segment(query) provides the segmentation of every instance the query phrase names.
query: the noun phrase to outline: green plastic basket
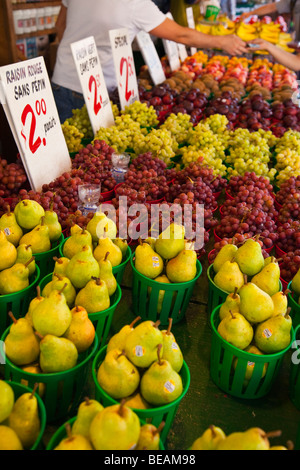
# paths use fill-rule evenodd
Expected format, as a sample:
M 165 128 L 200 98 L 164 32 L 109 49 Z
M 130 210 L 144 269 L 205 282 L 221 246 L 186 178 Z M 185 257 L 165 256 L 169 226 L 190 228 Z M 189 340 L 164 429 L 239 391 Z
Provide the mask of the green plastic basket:
M 66 424 L 68 424 L 72 427 L 77 418 L 75 416 L 59 427 L 55 433 L 53 435 L 47 445 L 46 448 L 47 452 L 55 449 L 63 439 L 67 437 L 66 426 Z M 164 450 L 164 447 L 162 442 L 160 439 L 160 443 L 159 450 Z M 141 425 L 145 424 L 144 422 L 140 420 Z
M 291 316 L 294 328 L 296 328 L 300 323 L 300 305 L 295 299 L 295 294 L 293 293 L 292 292 L 291 285 L 292 281 L 288 284 L 288 288 L 291 292 L 291 293 L 288 294 L 288 304 L 291 309 L 290 316 Z
M 210 372 L 213 382 L 222 390 L 230 395 L 238 398 L 251 399 L 256 399 L 265 396 L 271 389 L 280 369 L 284 355 L 290 349 L 293 339 L 287 348 L 275 354 L 270 354 L 258 355 L 249 353 L 235 347 L 224 340 L 218 332 L 217 329 L 220 322 L 219 313 L 221 305 L 213 310 L 211 317 L 212 337 L 210 364 Z M 245 382 L 245 374 L 248 363 L 254 365 L 253 371 L 250 380 Z M 267 365 L 265 376 L 263 376 L 263 371 L 265 365 Z M 236 369 L 233 366 L 233 361 L 237 359 Z M 292 327 L 291 336 L 294 339 L 294 330 Z
M 56 242 L 52 242 L 52 247 L 49 251 L 42 253 L 34 254 L 35 260 L 40 269 L 40 277 L 42 278 L 51 272 L 53 272 L 55 262 L 53 258 L 59 255 L 59 248 L 64 239 L 64 235 L 62 233 L 60 237 Z
M 165 445 L 168 434 L 171 428 L 178 408 L 182 400 L 188 391 L 190 384 L 190 373 L 186 363 L 184 360 L 180 374 L 183 384 L 183 391 L 180 397 L 179 397 L 171 403 L 163 406 L 146 409 L 137 409 L 133 408 L 133 411 L 138 415 L 140 419 L 157 427 L 163 422 L 166 422 L 161 432 L 161 442 Z M 96 354 L 96 355 L 93 361 L 92 370 L 92 375 L 95 387 L 95 399 L 99 401 L 105 407 L 120 403 L 108 395 L 100 386 L 97 379 L 97 372 L 106 355 L 107 345 Z
M 44 450 L 44 446 L 42 441 L 46 426 L 46 410 L 44 404 L 36 392 L 35 395 L 38 403 L 38 407 L 40 423 L 40 431 L 37 439 L 34 444 L 29 450 Z M 31 393 L 32 389 L 22 384 L 10 381 L 6 381 L 14 391 L 14 396 L 16 400 L 25 393 Z
M 290 398 L 292 402 L 299 411 L 300 409 L 300 355 L 298 339 L 297 338 L 300 327 L 300 323 L 295 328 L 295 333 L 294 338 L 295 340 L 292 345 L 292 349 L 296 349 L 292 354 L 291 359 L 291 363 L 289 381 L 289 392 Z M 299 448 L 300 446 L 300 434 L 299 435 Z M 298 431 L 300 432 L 300 427 Z
M 4 368 L 4 380 L 11 381 L 21 384 L 22 379 L 27 382 L 30 389 L 33 389 L 35 383 L 41 383 L 45 385 L 45 390 L 42 396 L 42 400 L 46 409 L 47 419 L 48 423 L 56 421 L 65 417 L 69 414 L 74 414 L 80 402 L 85 384 L 88 378 L 89 368 L 91 362 L 98 349 L 99 342 L 96 335 L 94 342 L 88 350 L 79 355 L 77 365 L 73 368 L 63 372 L 42 374 L 29 373 L 16 366 L 6 357 Z M 1 337 L 0 348 L 0 357 L 5 357 L 5 353 L 3 350 L 3 343 L 9 332 L 10 326 Z
M 40 269 L 36 264 L 36 269 L 33 275 L 29 279 L 29 286 L 21 291 L 12 294 L 4 295 L 0 295 L 0 337 L 12 322 L 11 318 L 9 317 L 8 312 L 12 312 L 15 318 L 19 318 L 25 316 L 28 310 L 29 305 L 31 301 L 36 295 L 36 287 L 40 279 Z
M 155 322 L 159 319 L 161 325 L 169 325 L 169 318 L 172 318 L 174 325 L 182 320 L 185 316 L 186 311 L 196 283 L 202 272 L 202 266 L 199 260 L 197 260 L 197 273 L 194 279 L 188 282 L 178 283 L 161 283 L 146 277 L 137 271 L 134 265 L 134 253 L 130 261 L 133 272 L 132 299 L 133 307 L 133 311 L 136 316 L 140 316 L 144 320 L 150 320 Z M 160 290 L 165 291 L 160 313 L 157 312 L 159 293 Z M 152 288 L 150 294 L 148 288 Z

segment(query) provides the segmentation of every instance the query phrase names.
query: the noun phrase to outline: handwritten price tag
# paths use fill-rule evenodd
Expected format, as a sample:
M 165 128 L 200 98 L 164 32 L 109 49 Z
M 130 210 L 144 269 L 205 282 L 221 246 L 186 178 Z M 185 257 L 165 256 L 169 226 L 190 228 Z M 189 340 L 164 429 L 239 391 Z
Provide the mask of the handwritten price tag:
M 136 35 L 137 42 L 142 54 L 146 64 L 147 64 L 149 73 L 154 84 L 157 85 L 163 82 L 166 78 L 159 56 L 157 52 L 154 44 L 148 32 L 141 31 Z
M 128 32 L 126 28 L 115 30 L 109 31 L 115 69 L 117 79 L 119 96 L 121 109 L 123 109 L 135 101 L 139 100 L 138 88 L 135 68 L 131 45 L 129 41 Z
M 72 52 L 77 71 L 90 120 L 94 134 L 98 131 L 100 127 L 108 127 L 114 124 L 114 118 L 112 109 L 104 78 L 97 50 L 94 37 L 89 37 L 71 44 Z
M 61 126 L 43 56 L 22 62 L 0 67 L 0 79 L 2 90 L 2 103 L 25 169 L 32 188 L 37 191 L 41 189 L 42 185 L 50 182 L 64 172 L 70 170 L 71 162 L 68 150 Z
M 186 7 L 186 15 L 187 19 L 188 27 L 192 29 L 195 29 L 195 24 L 193 8 L 192 7 L 188 7 L 187 9 Z M 197 53 L 197 48 L 193 47 L 191 47 L 190 50 L 192 55 L 196 53 Z

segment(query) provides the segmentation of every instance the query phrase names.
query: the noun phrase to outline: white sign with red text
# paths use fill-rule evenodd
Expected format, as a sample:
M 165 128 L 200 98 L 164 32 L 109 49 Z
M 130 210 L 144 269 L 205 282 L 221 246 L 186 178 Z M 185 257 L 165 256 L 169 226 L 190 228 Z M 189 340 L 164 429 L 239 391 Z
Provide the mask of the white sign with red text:
M 110 30 L 109 33 L 115 70 L 118 86 L 118 88 L 121 110 L 135 101 L 139 100 L 138 86 L 131 44 L 129 38 L 128 31 L 125 27 L 121 29 Z
M 86 105 L 92 128 L 95 136 L 100 127 L 108 127 L 114 125 L 114 118 L 112 109 L 100 62 L 94 37 L 89 37 L 71 44 L 71 48 Z
M 163 40 L 163 44 L 165 49 L 166 55 L 167 53 L 169 63 L 172 71 L 177 70 L 180 66 L 180 60 L 183 62 L 186 58 L 188 56 L 186 48 L 184 45 L 173 41 L 167 40 Z M 169 18 L 174 21 L 172 14 L 169 12 L 165 15 Z
M 195 24 L 193 8 L 192 7 L 188 7 L 187 9 L 186 7 L 186 14 L 188 27 L 192 29 L 195 29 Z M 192 55 L 196 53 L 197 53 L 197 48 L 193 47 L 191 47 L 190 50 Z
M 47 184 L 63 173 L 71 169 L 71 160 L 61 125 L 43 56 L 32 59 L 0 67 L 0 75 L 2 103 L 25 169 L 30 183 L 33 190 L 40 191 L 43 184 Z
M 150 34 L 144 31 L 140 31 L 136 36 L 137 42 L 146 64 L 150 75 L 152 80 L 155 85 L 161 84 L 166 78 L 160 59 L 154 44 L 151 38 Z

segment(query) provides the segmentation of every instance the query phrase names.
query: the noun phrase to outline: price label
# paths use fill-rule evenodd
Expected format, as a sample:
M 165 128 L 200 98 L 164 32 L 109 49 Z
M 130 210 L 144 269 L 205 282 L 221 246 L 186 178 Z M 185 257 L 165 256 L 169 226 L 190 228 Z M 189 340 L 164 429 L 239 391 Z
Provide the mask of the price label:
M 188 27 L 192 29 L 195 29 L 195 24 L 193 8 L 192 7 L 188 7 L 187 9 L 186 7 L 186 14 Z M 192 55 L 196 53 L 198 48 L 192 47 L 190 49 Z
M 166 78 L 159 56 L 157 52 L 154 44 L 149 33 L 140 30 L 136 37 L 138 45 L 143 56 L 145 62 L 148 68 L 149 73 L 154 84 L 157 85 L 163 82 Z
M 123 109 L 135 101 L 139 100 L 138 86 L 131 44 L 130 43 L 127 28 L 122 28 L 124 29 L 110 30 L 109 32 L 116 75 L 117 79 L 119 96 L 121 109 Z
M 94 37 L 89 37 L 71 44 L 71 48 L 74 60 L 81 85 L 84 98 L 94 134 L 98 131 L 100 127 L 108 127 L 114 124 L 114 118 L 112 109 L 100 62 Z
M 167 56 L 170 68 L 172 71 L 176 71 L 180 66 L 180 60 L 178 46 L 176 42 L 165 39 L 162 40 L 165 52 Z M 173 20 L 171 13 L 167 12 L 166 16 Z
M 47 184 L 64 172 L 71 170 L 71 162 L 66 142 L 62 130 L 49 78 L 43 56 L 5 66 L 0 67 L 0 79 L 2 91 L 2 103 L 25 169 L 32 188 L 36 191 L 40 191 L 43 184 Z

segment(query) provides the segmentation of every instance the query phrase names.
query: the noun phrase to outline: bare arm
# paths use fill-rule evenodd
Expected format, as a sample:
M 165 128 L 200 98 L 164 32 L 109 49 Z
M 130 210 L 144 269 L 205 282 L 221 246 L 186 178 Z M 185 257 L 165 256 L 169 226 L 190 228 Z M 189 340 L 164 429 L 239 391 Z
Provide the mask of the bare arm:
M 276 3 L 271 3 L 262 6 L 252 11 L 247 12 L 242 14 L 240 18 L 242 21 L 249 17 L 250 16 L 254 15 L 261 16 L 268 15 L 277 12 L 277 10 Z
M 151 34 L 162 39 L 167 39 L 190 47 L 194 47 L 208 49 L 216 48 L 221 49 L 232 55 L 239 55 L 248 52 L 246 45 L 241 39 L 234 35 L 220 36 L 215 36 L 202 33 L 194 29 L 181 26 L 167 17 L 159 26 L 150 31 Z
M 59 43 L 62 38 L 63 34 L 66 27 L 66 23 L 67 9 L 64 5 L 62 5 L 55 25 L 55 28 L 57 32 L 57 39 Z
M 261 39 L 256 39 L 250 42 L 257 45 L 259 49 L 267 50 L 274 58 L 276 62 L 281 64 L 293 71 L 300 71 L 300 54 L 294 55 L 296 54 L 291 53 L 280 48 L 275 45 Z M 249 50 L 254 50 L 254 47 Z

